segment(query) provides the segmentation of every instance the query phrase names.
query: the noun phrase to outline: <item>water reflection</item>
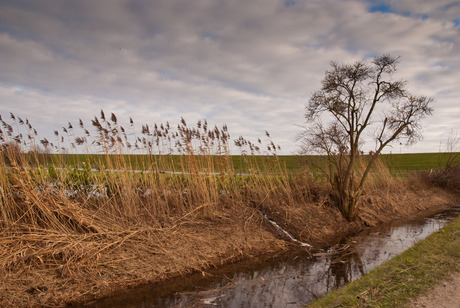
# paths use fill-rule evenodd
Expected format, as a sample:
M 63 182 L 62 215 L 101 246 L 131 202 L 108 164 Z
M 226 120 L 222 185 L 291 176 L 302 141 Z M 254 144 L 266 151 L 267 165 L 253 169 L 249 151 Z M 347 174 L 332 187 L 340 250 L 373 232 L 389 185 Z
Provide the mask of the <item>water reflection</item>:
M 364 274 L 364 266 L 359 254 L 355 251 L 349 252 L 343 252 L 335 257 L 331 258 L 329 265 L 328 275 L 327 282 L 327 292 L 337 288 L 346 284 L 352 281 L 354 276 L 360 276 Z
M 330 291 L 351 282 L 377 266 L 405 250 L 419 240 L 440 229 L 444 224 L 460 215 L 460 205 L 422 220 L 407 222 L 397 222 L 364 232 L 327 250 L 311 254 L 305 249 L 259 262 L 242 263 L 215 270 L 204 277 L 200 275 L 194 275 L 168 282 L 139 289 L 126 296 L 107 299 L 93 305 L 95 307 L 302 307 Z

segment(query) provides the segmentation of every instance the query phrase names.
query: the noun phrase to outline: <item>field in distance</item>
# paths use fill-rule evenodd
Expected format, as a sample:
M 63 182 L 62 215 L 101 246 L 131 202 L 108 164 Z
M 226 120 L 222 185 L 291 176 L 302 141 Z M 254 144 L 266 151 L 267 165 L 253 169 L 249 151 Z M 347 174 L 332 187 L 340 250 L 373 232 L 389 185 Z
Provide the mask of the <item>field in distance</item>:
M 212 157 L 215 172 L 220 172 L 220 165 L 226 165 L 231 158 L 236 173 L 248 173 L 252 170 L 267 171 L 285 170 L 291 173 L 296 173 L 300 172 L 306 168 L 313 170 L 324 164 L 325 157 L 317 155 L 307 155 L 303 156 L 291 155 L 269 156 L 245 155 L 218 156 L 216 155 Z M 460 158 L 460 153 L 411 153 L 409 154 L 382 154 L 381 159 L 392 172 L 403 172 L 436 169 L 444 168 L 448 162 L 454 158 Z M 189 156 L 177 155 L 140 155 L 136 154 L 128 155 L 114 155 L 109 155 L 109 161 L 114 161 L 123 162 L 124 169 L 133 170 L 149 170 L 172 171 L 181 172 L 184 161 L 191 158 Z M 38 161 L 30 157 L 30 164 L 34 166 L 37 162 L 43 167 L 53 166 L 80 167 L 84 164 L 90 165 L 94 168 L 104 167 L 109 168 L 107 161 L 108 157 L 104 154 L 37 154 Z M 200 164 L 200 160 L 209 162 L 210 156 L 196 156 L 193 158 L 199 168 Z

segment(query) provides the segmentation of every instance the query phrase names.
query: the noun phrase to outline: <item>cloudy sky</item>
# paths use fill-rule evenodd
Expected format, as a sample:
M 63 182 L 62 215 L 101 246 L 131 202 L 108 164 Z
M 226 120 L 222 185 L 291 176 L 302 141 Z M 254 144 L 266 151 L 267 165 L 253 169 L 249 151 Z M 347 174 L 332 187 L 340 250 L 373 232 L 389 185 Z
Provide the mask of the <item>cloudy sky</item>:
M 397 77 L 408 80 L 411 92 L 434 97 L 434 115 L 423 122 L 424 139 L 414 146 L 403 148 L 402 152 L 437 152 L 451 130 L 460 129 L 460 1 L 442 0 L 390 0 L 386 1 L 344 0 L 140 0 L 57 1 L 51 0 L 0 0 L 0 114 L 5 118 L 11 112 L 29 120 L 43 137 L 70 122 L 76 123 L 80 117 L 87 122 L 102 109 L 107 113 L 113 112 L 126 124 L 131 116 L 137 124 L 167 122 L 177 124 L 182 116 L 191 123 L 204 118 L 210 123 L 220 125 L 226 123 L 233 138 L 240 135 L 253 140 L 264 135 L 265 129 L 270 132 L 275 143 L 281 146 L 284 154 L 290 154 L 297 149 L 295 137 L 304 121 L 304 108 L 312 92 L 319 89 L 321 80 L 331 61 L 346 63 L 386 53 L 402 57 Z M 398 143 L 391 150 L 399 153 L 400 147 Z

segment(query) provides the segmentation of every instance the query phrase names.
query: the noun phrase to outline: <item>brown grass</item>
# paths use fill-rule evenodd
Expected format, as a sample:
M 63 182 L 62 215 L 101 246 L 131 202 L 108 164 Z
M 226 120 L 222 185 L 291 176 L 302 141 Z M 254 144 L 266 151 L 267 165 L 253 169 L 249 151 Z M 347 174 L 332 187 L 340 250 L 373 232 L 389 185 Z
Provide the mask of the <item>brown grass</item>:
M 357 222 L 348 224 L 331 203 L 330 190 L 325 184 L 311 179 L 307 169 L 304 174 L 293 175 L 286 172 L 277 159 L 277 148 L 270 139 L 252 143 L 241 137 L 234 142 L 243 154 L 250 174 L 243 176 L 237 174 L 230 158 L 230 138 L 226 126 L 210 129 L 205 120 L 190 128 L 184 119 L 175 130 L 168 123 L 150 126 L 142 125 L 142 133 L 136 133 L 132 119 L 129 129 L 124 129 L 113 114 L 108 119 L 102 111 L 92 122 L 91 132 L 79 120 L 80 136 L 72 123 L 55 134 L 56 140 L 53 144 L 44 137 L 41 141 L 28 121 L 10 114 L 11 125 L 2 119 L 0 169 L 0 304 L 10 306 L 63 305 L 67 302 L 85 300 L 102 296 L 118 289 L 164 279 L 255 256 L 292 247 L 293 243 L 281 239 L 267 224 L 260 211 L 274 219 L 301 241 L 323 247 L 367 225 L 373 225 L 396 216 L 406 216 L 448 201 L 450 197 L 442 194 L 435 198 L 433 190 L 423 184 L 392 178 L 383 165 L 379 165 L 370 179 L 360 205 L 361 213 Z M 75 166 L 65 165 L 65 161 L 42 161 L 42 156 L 23 153 L 51 152 L 86 152 L 88 156 L 85 162 Z M 124 154 L 141 153 L 146 154 L 142 173 L 130 172 L 134 167 Z M 255 160 L 250 154 L 267 154 L 265 160 Z M 164 170 L 177 172 L 181 174 L 162 174 Z M 172 153 L 181 155 L 178 163 Z M 102 155 L 88 157 L 94 151 Z

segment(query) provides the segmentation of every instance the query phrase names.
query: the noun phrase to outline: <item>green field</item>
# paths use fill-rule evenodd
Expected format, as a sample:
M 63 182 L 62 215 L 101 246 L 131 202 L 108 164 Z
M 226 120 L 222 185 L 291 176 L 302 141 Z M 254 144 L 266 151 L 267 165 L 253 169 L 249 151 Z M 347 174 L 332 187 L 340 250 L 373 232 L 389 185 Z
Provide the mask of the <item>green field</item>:
M 457 159 L 457 163 L 460 163 L 460 153 L 414 153 L 412 154 L 387 154 L 381 155 L 382 159 L 390 169 L 395 170 L 407 171 L 418 170 L 422 170 L 437 169 L 444 168 L 447 162 L 452 159 Z
M 37 156 L 31 155 L 29 159 L 31 165 L 52 166 L 80 167 L 83 163 L 88 164 L 93 168 L 112 168 L 108 165 L 108 161 L 116 161 L 128 170 L 145 170 L 174 171 L 181 172 L 184 165 L 192 164 L 191 159 L 196 167 L 207 165 L 207 171 L 226 172 L 228 167 L 228 160 L 231 159 L 234 170 L 239 173 L 245 173 L 250 172 L 254 169 L 264 172 L 272 170 L 276 171 L 280 170 L 285 170 L 291 173 L 296 173 L 300 172 L 306 168 L 312 169 L 316 169 L 325 158 L 321 156 L 299 156 L 293 155 L 271 156 L 245 156 L 239 155 L 223 156 L 209 156 L 155 155 L 108 155 L 111 159 L 107 161 L 107 156 L 102 154 L 38 154 Z M 457 159 L 457 163 L 460 163 L 460 153 L 417 153 L 413 154 L 382 154 L 381 159 L 392 172 L 403 172 L 436 169 L 444 168 L 449 160 Z M 213 161 L 209 165 L 209 159 Z

